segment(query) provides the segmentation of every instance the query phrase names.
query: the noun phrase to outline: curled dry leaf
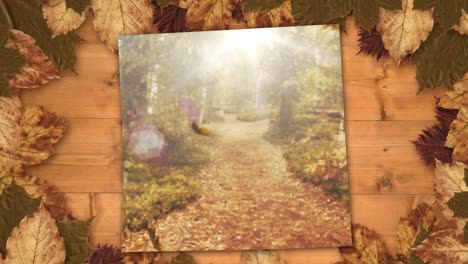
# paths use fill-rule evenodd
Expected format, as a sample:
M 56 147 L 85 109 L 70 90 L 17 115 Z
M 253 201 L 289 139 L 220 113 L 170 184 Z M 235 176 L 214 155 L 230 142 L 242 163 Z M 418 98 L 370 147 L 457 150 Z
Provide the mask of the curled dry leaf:
M 282 3 L 279 7 L 274 8 L 267 11 L 253 12 L 247 12 L 243 14 L 247 23 L 248 27 L 252 28 L 273 27 L 289 26 L 293 25 L 294 21 L 291 12 L 291 0 L 287 0 Z
M 63 35 L 71 31 L 76 29 L 83 23 L 86 18 L 87 11 L 86 7 L 81 13 L 77 13 L 74 9 L 69 7 L 66 0 L 47 0 L 42 7 L 43 14 L 44 18 L 47 22 L 47 24 L 51 31 L 53 37 L 60 35 Z
M 153 7 L 150 0 L 135 0 L 131 1 L 119 0 L 92 0 L 92 6 L 94 14 L 94 19 L 93 23 L 95 28 L 99 35 L 101 40 L 105 42 L 112 51 L 117 51 L 118 47 L 117 42 L 119 36 L 124 35 L 141 34 L 148 33 L 151 31 L 153 19 Z
M 280 256 L 279 256 L 278 252 L 274 251 L 243 251 L 241 255 L 241 259 L 240 264 L 285 264 L 285 262 L 281 260 Z
M 52 144 L 56 143 L 61 137 L 66 127 L 66 121 L 62 118 L 52 113 L 46 112 L 40 107 L 30 107 L 22 110 L 18 97 L 14 96 L 11 99 L 0 97 L 0 109 L 6 109 L 0 112 L 0 126 L 9 127 L 10 136 L 0 139 L 1 148 L 0 165 L 0 170 L 12 173 L 19 170 L 23 166 L 37 164 L 48 158 L 54 151 Z M 21 118 L 19 123 L 17 117 L 17 111 L 21 111 Z
M 377 29 L 382 35 L 382 39 L 385 47 L 398 64 L 409 54 L 411 54 L 418 49 L 421 43 L 426 40 L 433 27 L 434 21 L 432 10 L 413 10 L 413 0 L 402 0 L 402 10 L 387 10 L 383 8 L 380 8 L 379 21 L 377 25 Z
M 53 64 L 40 48 L 36 46 L 34 38 L 20 31 L 14 30 L 9 30 L 9 39 L 5 46 L 6 47 L 18 50 L 20 54 L 24 56 L 25 60 L 25 64 L 18 73 L 8 78 L 9 83 L 11 88 L 36 88 L 46 83 L 51 80 L 59 78 L 59 73 Z
M 187 24 L 191 30 L 196 31 L 218 30 L 246 28 L 247 26 L 243 20 L 239 21 L 232 16 L 233 11 L 237 5 L 238 0 L 201 0 L 197 1 L 187 0 L 182 3 L 179 3 L 180 7 L 188 7 L 187 16 Z
M 12 232 L 7 242 L 7 257 L 5 263 L 8 264 L 13 264 L 18 263 L 18 260 L 21 259 L 21 263 L 26 264 L 45 263 L 52 264 L 63 264 L 65 260 L 65 247 L 63 239 L 59 235 L 57 227 L 54 220 L 45 208 L 41 206 L 31 217 L 25 217 L 20 223 Z
M 391 256 L 386 247 L 384 242 L 377 232 L 371 230 L 364 226 L 357 224 L 353 224 L 353 247 L 343 247 L 339 249 L 341 255 L 345 263 L 350 264 L 372 264 L 376 263 L 387 264 L 391 263 Z
M 465 106 L 460 109 L 458 113 L 457 117 L 452 123 L 449 128 L 450 129 L 446 141 L 445 146 L 449 147 L 454 148 L 452 157 L 454 161 L 464 162 L 462 163 L 468 164 L 468 107 Z
M 436 264 L 459 263 L 465 263 L 468 258 L 468 242 L 464 240 L 462 229 L 450 229 L 438 231 L 432 234 L 419 245 L 414 251 L 414 252 L 420 259 L 426 263 Z

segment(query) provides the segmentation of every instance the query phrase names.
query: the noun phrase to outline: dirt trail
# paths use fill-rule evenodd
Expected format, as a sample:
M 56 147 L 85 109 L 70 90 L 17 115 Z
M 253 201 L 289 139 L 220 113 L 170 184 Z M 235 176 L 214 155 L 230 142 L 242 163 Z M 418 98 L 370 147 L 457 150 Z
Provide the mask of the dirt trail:
M 338 246 L 351 244 L 350 235 L 350 222 L 348 210 L 345 204 L 328 196 L 319 188 L 303 184 L 288 173 L 286 163 L 278 146 L 274 146 L 261 137 L 268 128 L 268 121 L 248 122 L 237 121 L 233 115 L 227 115 L 224 123 L 216 124 L 217 132 L 220 136 L 213 144 L 213 159 L 201 172 L 201 199 L 179 211 L 175 211 L 159 221 L 156 227 L 162 249 L 172 251 L 185 251 L 215 249 L 219 250 L 268 249 Z

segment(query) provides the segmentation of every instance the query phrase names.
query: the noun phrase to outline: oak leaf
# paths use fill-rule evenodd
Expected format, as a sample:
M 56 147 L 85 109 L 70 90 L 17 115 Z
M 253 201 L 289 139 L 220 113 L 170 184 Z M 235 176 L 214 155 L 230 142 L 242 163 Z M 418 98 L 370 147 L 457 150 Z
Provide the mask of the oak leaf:
M 464 162 L 462 163 L 468 164 L 468 107 L 465 106 L 460 109 L 458 113 L 457 117 L 452 123 L 449 128 L 450 129 L 446 141 L 445 146 L 449 147 L 454 148 L 452 157 L 454 161 Z
M 12 231 L 20 222 L 24 217 L 32 214 L 36 211 L 40 204 L 40 199 L 30 197 L 24 189 L 14 182 L 4 189 L 0 195 L 0 253 L 6 256 L 7 246 L 7 240 L 10 235 Z
M 448 229 L 435 232 L 428 236 L 414 251 L 414 252 L 420 259 L 426 263 L 436 264 L 457 263 L 465 263 L 468 258 L 468 242 L 464 240 L 462 229 Z
M 8 26 L 12 29 L 19 30 L 32 37 L 36 40 L 36 44 L 40 47 L 53 63 L 57 69 L 62 70 L 69 69 L 73 69 L 76 60 L 75 47 L 79 42 L 79 37 L 73 32 L 53 38 L 50 30 L 48 27 L 46 22 L 43 17 L 42 8 L 42 1 L 34 0 L 25 0 L 21 1 L 13 0 L 0 0 L 0 6 L 2 6 L 4 11 L 0 13 L 0 23 Z
M 65 262 L 68 264 L 79 264 L 84 263 L 87 258 L 94 252 L 88 241 L 89 226 L 92 220 L 92 219 L 86 221 L 74 220 L 64 220 L 57 223 L 58 230 L 60 235 L 63 239 L 65 244 L 66 257 Z
M 40 48 L 36 46 L 34 38 L 20 31 L 14 30 L 10 30 L 9 39 L 5 46 L 9 48 L 16 49 L 25 59 L 25 65 L 21 68 L 19 72 L 9 77 L 8 79 L 10 87 L 14 89 L 23 88 L 36 88 L 46 83 L 51 80 L 59 78 L 59 73 L 53 64 Z
M 353 224 L 353 247 L 343 247 L 339 249 L 341 255 L 343 259 L 345 264 L 369 264 L 380 263 L 384 264 L 390 263 L 392 258 L 379 234 L 372 230 L 371 230 L 364 226 L 357 224 Z
M 119 36 L 124 35 L 141 34 L 148 33 L 151 31 L 153 19 L 153 6 L 149 0 L 135 0 L 131 1 L 119 0 L 92 0 L 92 6 L 94 14 L 94 27 L 98 33 L 101 40 L 105 42 L 112 51 L 117 51 L 118 49 L 117 41 Z
M 179 6 L 188 8 L 187 15 L 187 24 L 191 30 L 196 31 L 218 30 L 246 28 L 247 26 L 244 21 L 239 21 L 232 16 L 233 11 L 239 0 L 202 0 L 198 1 L 188 0 L 179 5 Z
M 291 12 L 291 0 L 287 0 L 282 3 L 279 7 L 267 11 L 253 12 L 246 12 L 244 15 L 247 25 L 252 28 L 272 27 L 276 27 L 289 26 L 293 25 L 294 21 Z
M 423 11 L 419 10 L 413 10 L 413 0 L 402 0 L 402 10 L 387 10 L 383 8 L 380 8 L 379 21 L 377 25 L 377 29 L 382 35 L 382 40 L 386 49 L 389 50 L 390 55 L 398 64 L 409 54 L 411 54 L 418 49 L 421 43 L 427 39 L 433 27 L 434 21 L 432 10 L 427 10 Z
M 86 7 L 81 13 L 77 13 L 74 9 L 69 7 L 66 0 L 47 0 L 44 4 L 42 8 L 44 18 L 47 22 L 48 26 L 52 32 L 52 37 L 65 34 L 71 31 L 76 29 L 83 23 L 86 18 L 87 11 Z
M 24 264 L 44 263 L 53 264 L 63 264 L 65 260 L 65 247 L 63 239 L 60 236 L 55 221 L 44 207 L 40 206 L 40 208 L 30 217 L 23 218 L 18 226 L 11 233 L 11 235 L 8 239 L 6 248 L 7 248 L 6 264 L 11 264 L 18 263 L 18 259 Z

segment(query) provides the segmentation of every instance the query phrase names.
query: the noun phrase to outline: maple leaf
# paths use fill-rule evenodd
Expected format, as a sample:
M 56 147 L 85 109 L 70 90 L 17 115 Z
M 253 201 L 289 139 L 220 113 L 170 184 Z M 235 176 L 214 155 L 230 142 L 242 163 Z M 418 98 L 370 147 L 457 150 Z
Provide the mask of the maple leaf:
M 24 189 L 14 182 L 6 188 L 5 187 L 0 195 L 0 253 L 5 255 L 7 250 L 7 240 L 15 226 L 17 226 L 24 217 L 32 214 L 36 211 L 40 204 L 40 199 L 30 197 Z
M 244 21 L 237 21 L 232 15 L 233 10 L 237 6 L 238 0 L 207 0 L 193 1 L 187 0 L 182 3 L 179 3 L 179 6 L 188 9 L 186 18 L 187 20 L 187 24 L 191 30 L 198 31 L 233 29 L 246 28 L 247 26 Z
M 88 238 L 89 226 L 92 220 L 92 219 L 86 221 L 74 220 L 69 220 L 59 221 L 57 225 L 60 236 L 63 238 L 65 246 L 66 256 L 65 263 L 74 263 L 79 264 L 84 263 L 87 258 L 94 252 L 88 242 Z
M 402 0 L 402 10 L 387 10 L 383 8 L 380 8 L 379 17 L 379 21 L 377 25 L 377 29 L 382 35 L 382 40 L 386 49 L 389 51 L 391 57 L 399 64 L 407 55 L 412 53 L 419 48 L 420 44 L 427 39 L 433 27 L 434 21 L 432 14 L 432 10 L 420 11 L 422 10 L 413 10 L 413 0 Z
M 65 247 L 63 239 L 59 235 L 57 227 L 54 220 L 43 206 L 40 206 L 38 210 L 30 217 L 23 218 L 19 224 L 11 233 L 11 235 L 8 239 L 6 247 L 8 253 L 7 254 L 5 262 L 7 264 L 17 264 L 19 259 L 24 264 L 44 263 L 55 264 L 63 264 L 65 260 Z
M 448 133 L 446 142 L 445 146 L 449 147 L 454 148 L 453 154 L 452 156 L 453 160 L 462 162 L 468 165 L 468 107 L 462 107 L 459 111 L 456 119 L 452 123 L 449 128 L 450 129 Z
M 465 263 L 468 258 L 468 242 L 464 240 L 462 229 L 448 229 L 435 232 L 428 236 L 414 251 L 414 252 L 420 259 L 426 263 L 436 264 L 457 263 Z
M 392 258 L 379 234 L 372 230 L 371 230 L 364 226 L 357 224 L 353 224 L 353 247 L 343 247 L 339 248 L 340 253 L 345 263 L 356 264 L 390 263 Z
M 455 83 L 463 78 L 468 69 L 468 65 L 466 62 L 468 59 L 468 36 L 463 36 L 452 30 L 445 31 L 435 26 L 428 38 L 412 56 L 411 59 L 417 65 L 416 77 L 421 89 L 426 88 L 434 88 L 442 86 L 446 86 L 452 88 Z
M 80 12 L 75 11 L 75 9 L 70 7 L 66 0 L 47 0 L 42 7 L 43 14 L 44 18 L 47 22 L 48 26 L 52 32 L 52 36 L 54 37 L 59 35 L 63 35 L 71 31 L 76 29 L 83 23 L 86 18 L 87 11 L 86 7 Z M 80 6 L 75 8 L 79 10 L 83 8 Z M 79 1 L 71 1 L 74 2 L 81 2 Z
M 276 251 L 245 251 L 247 252 L 242 252 L 241 257 L 240 264 L 259 264 L 263 263 L 274 264 L 285 264 L 285 262 L 281 260 L 280 256 L 279 255 Z
M 287 0 L 282 3 L 279 7 L 266 11 L 254 12 L 246 12 L 244 15 L 247 25 L 252 28 L 270 27 L 274 27 L 289 26 L 293 25 L 294 20 L 291 14 L 291 0 Z
M 0 148 L 2 154 L 0 158 L 0 170 L 12 172 L 17 171 L 23 166 L 37 164 L 48 158 L 54 152 L 52 145 L 60 139 L 65 129 L 66 125 L 65 120 L 54 114 L 46 112 L 41 107 L 29 107 L 23 110 L 17 95 L 10 98 L 0 98 L 0 108 L 5 109 L 0 114 L 0 126 L 6 127 L 8 135 L 0 139 Z
M 165 8 L 155 23 L 156 23 L 159 32 L 164 33 L 179 32 L 183 32 L 187 31 L 186 24 L 186 19 L 187 9 L 178 7 L 177 5 L 170 5 Z
M 79 42 L 79 37 L 73 32 L 53 38 L 50 30 L 48 27 L 46 22 L 43 17 L 42 8 L 42 1 L 32 0 L 25 0 L 21 1 L 13 0 L 0 0 L 0 4 L 3 8 L 4 12 L 0 12 L 0 23 L 8 26 L 12 29 L 19 30 L 29 35 L 35 39 L 37 44 L 44 52 L 59 70 L 72 69 L 76 61 L 75 47 Z
M 25 63 L 18 73 L 8 77 L 10 87 L 14 89 L 25 88 L 36 88 L 46 83 L 51 80 L 59 78 L 59 73 L 53 64 L 40 48 L 36 46 L 34 38 L 20 31 L 9 29 L 9 37 L 5 47 L 17 50 L 25 59 Z
M 360 28 L 358 33 L 359 39 L 358 38 L 359 46 L 359 50 L 358 54 L 362 53 L 374 57 L 378 60 L 385 58 L 389 56 L 389 52 L 384 46 L 382 41 L 382 37 L 379 31 L 376 30 L 375 27 L 369 31 L 361 27 Z
M 90 256 L 89 261 L 88 259 L 89 264 L 120 264 L 124 263 L 123 260 L 123 256 L 120 249 L 114 247 L 110 245 L 104 244 L 106 245 L 99 245 L 97 246 L 97 250 Z
M 151 31 L 153 19 L 153 7 L 150 0 L 135 0 L 131 2 L 123 0 L 93 0 L 91 1 L 94 14 L 94 19 L 93 21 L 94 27 L 98 33 L 101 40 L 105 42 L 112 51 L 117 51 L 118 47 L 117 42 L 119 36 L 124 35 L 141 34 L 148 33 Z

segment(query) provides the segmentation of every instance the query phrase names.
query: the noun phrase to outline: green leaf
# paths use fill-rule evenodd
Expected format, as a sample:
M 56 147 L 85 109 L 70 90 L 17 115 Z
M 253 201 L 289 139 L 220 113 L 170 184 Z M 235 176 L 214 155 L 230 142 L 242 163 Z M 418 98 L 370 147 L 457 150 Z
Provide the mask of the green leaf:
M 402 4 L 401 0 L 377 0 L 379 6 L 388 10 L 401 10 L 402 8 Z
M 442 29 L 447 30 L 451 29 L 455 25 L 456 25 L 460 22 L 460 18 L 462 15 L 462 4 L 460 0 L 415 0 L 414 4 L 413 9 L 418 10 L 427 10 L 431 8 L 435 8 L 434 14 L 435 18 L 435 22 L 439 24 Z
M 65 0 L 67 9 L 68 8 L 71 8 L 76 12 L 79 14 L 83 14 L 82 13 L 90 3 L 90 0 Z
M 59 232 L 60 236 L 64 238 L 66 253 L 66 258 L 65 263 L 70 264 L 81 264 L 93 253 L 93 249 L 91 247 L 88 242 L 88 238 L 89 226 L 92 220 L 92 219 L 86 221 L 74 220 L 73 221 L 67 220 L 58 222 L 57 225 Z
M 5 47 L 3 46 L 7 43 L 9 36 L 9 31 L 8 27 L 4 26 L 5 25 L 0 25 L 0 47 Z
M 468 70 L 468 63 L 465 62 L 468 60 L 468 36 L 459 34 L 455 31 L 451 30 L 445 32 L 439 27 L 435 27 L 425 42 L 423 42 L 418 50 L 413 54 L 412 59 L 417 67 L 416 77 L 420 85 L 420 89 L 427 88 L 435 88 L 441 86 L 446 86 L 452 88 L 455 82 L 462 79 L 464 75 Z
M 454 197 L 451 198 L 447 203 L 448 207 L 454 212 L 454 216 L 457 217 L 464 218 L 468 218 L 468 192 L 456 192 Z
M 12 75 L 18 72 L 22 67 L 25 63 L 25 58 L 20 54 L 18 50 L 14 49 L 6 48 L 1 47 L 0 50 L 0 75 Z
M 38 208 L 41 202 L 41 198 L 32 198 L 26 193 L 25 189 L 19 186 L 14 182 L 6 188 L 5 188 L 0 196 L 0 252 L 2 255 L 6 255 L 6 243 L 9 236 L 12 231 L 20 222 L 24 217 L 32 215 Z
M 244 0 L 244 12 L 268 12 L 272 10 L 273 9 L 277 8 L 282 5 L 285 1 L 286 0 Z
M 377 4 L 377 0 L 354 0 L 353 15 L 356 19 L 356 23 L 361 26 L 369 32 L 377 23 L 379 18 L 379 7 Z
M 412 252 L 413 253 L 410 253 L 409 259 L 407 263 L 408 264 L 427 264 L 423 261 L 417 256 Z
M 72 69 L 76 61 L 75 47 L 79 42 L 79 37 L 73 32 L 53 38 L 51 36 L 51 32 L 46 23 L 43 17 L 41 0 L 0 0 L 0 24 L 7 24 L 10 28 L 19 30 L 33 37 L 36 41 L 36 43 L 44 52 L 59 70 Z
M 170 264 L 195 264 L 195 261 L 193 257 L 187 253 L 185 252 L 181 252 L 174 258 L 172 260 Z
M 10 85 L 8 81 L 4 76 L 0 76 L 0 97 L 9 97 L 11 96 L 11 92 Z
M 338 23 L 345 17 L 350 14 L 353 4 L 353 0 L 339 0 L 335 1 L 319 0 L 312 1 L 308 0 L 293 0 L 292 3 L 292 13 L 296 25 L 304 25 L 327 24 Z

